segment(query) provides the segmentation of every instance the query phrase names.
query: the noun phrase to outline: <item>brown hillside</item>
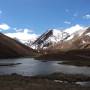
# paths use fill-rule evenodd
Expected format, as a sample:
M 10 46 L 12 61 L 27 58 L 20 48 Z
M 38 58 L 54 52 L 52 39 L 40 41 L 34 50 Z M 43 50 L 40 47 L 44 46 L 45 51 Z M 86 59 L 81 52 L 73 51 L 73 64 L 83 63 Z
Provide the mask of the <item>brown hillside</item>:
M 17 57 L 28 56 L 32 56 L 34 53 L 34 51 L 30 48 L 13 39 L 12 39 L 9 37 L 1 33 L 0 34 L 0 58 L 12 58 Z

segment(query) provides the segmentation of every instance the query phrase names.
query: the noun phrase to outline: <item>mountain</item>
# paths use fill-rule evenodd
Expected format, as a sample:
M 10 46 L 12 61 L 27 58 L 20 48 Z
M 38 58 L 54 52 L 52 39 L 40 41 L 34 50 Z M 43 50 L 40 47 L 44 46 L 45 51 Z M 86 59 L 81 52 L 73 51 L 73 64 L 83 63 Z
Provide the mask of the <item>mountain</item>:
M 47 60 L 47 59 L 52 60 L 56 60 L 54 59 L 59 60 L 76 60 L 74 61 L 79 60 L 90 60 L 90 27 L 87 28 L 86 26 L 85 28 L 78 30 L 74 31 L 73 33 L 69 33 L 69 31 L 67 35 L 66 34 L 62 40 L 60 37 L 61 40 L 53 44 L 51 44 L 44 49 L 39 49 L 41 53 L 41 55 L 37 57 L 36 58 L 36 59 Z M 48 37 L 51 38 L 51 37 L 52 36 Z M 62 34 L 64 33 L 63 31 Z
M 23 44 L 30 47 L 35 40 L 33 39 L 32 41 L 31 39 L 27 40 L 22 40 L 15 37 L 16 38 L 12 38 Z
M 67 39 L 63 40 L 63 42 L 60 43 L 59 45 L 61 45 L 61 47 L 58 47 L 59 48 L 72 50 L 71 49 L 86 49 L 86 48 L 90 48 L 89 44 L 90 44 L 90 36 L 89 36 L 89 33 L 90 33 L 90 28 L 84 28 L 85 29 L 79 30 L 71 34 Z M 61 44 L 62 44 L 62 45 Z
M 73 28 L 60 31 L 62 30 L 59 30 L 55 29 L 49 30 L 43 34 L 33 43 L 31 47 L 38 49 L 75 49 L 84 48 L 82 47 L 84 46 L 88 44 L 90 39 L 90 28 L 85 27 L 83 28 L 79 28 L 78 24 L 76 27 L 80 29 L 76 29 L 76 30 Z M 79 46 L 83 46 L 81 47 Z
M 49 47 L 51 45 L 53 45 L 60 42 L 62 40 L 70 36 L 69 35 L 67 32 L 66 32 L 55 29 L 51 29 L 53 30 L 48 30 L 48 31 L 44 33 L 33 42 L 31 46 L 33 49 L 37 49 L 44 48 L 42 49 Z
M 0 34 L 0 58 L 11 58 L 18 57 L 31 56 L 33 55 L 35 51 L 32 49 L 21 43 L 17 40 L 11 38 L 1 33 Z
M 16 38 L 15 39 L 20 42 L 32 48 L 33 49 L 40 49 L 38 50 L 47 49 L 60 49 L 65 50 L 78 49 L 89 48 L 89 43 L 90 35 L 89 31 L 90 33 L 90 28 L 86 27 L 81 27 L 78 25 L 76 25 L 76 26 L 68 28 L 69 29 L 62 30 L 54 29 L 50 29 L 37 38 L 33 38 L 28 40 L 23 40 Z

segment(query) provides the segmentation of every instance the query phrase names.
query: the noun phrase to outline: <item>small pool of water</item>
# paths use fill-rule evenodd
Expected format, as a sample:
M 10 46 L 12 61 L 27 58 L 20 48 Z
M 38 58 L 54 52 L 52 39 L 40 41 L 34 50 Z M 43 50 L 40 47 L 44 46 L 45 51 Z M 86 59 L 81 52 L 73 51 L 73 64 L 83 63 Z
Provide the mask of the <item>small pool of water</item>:
M 76 84 L 78 84 L 82 86 L 90 87 L 90 81 L 86 82 L 76 82 Z

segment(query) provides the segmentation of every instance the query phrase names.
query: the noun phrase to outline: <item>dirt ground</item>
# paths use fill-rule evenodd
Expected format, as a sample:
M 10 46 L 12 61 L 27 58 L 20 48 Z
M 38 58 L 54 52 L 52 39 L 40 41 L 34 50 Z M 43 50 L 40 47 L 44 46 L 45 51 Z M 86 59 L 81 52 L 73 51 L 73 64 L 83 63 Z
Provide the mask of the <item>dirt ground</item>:
M 57 82 L 57 80 L 54 80 L 57 78 L 54 78 L 58 76 L 56 75 L 52 75 L 50 79 L 49 76 L 50 78 L 50 74 L 48 77 L 42 77 L 40 76 L 36 77 L 32 77 L 17 75 L 4 75 L 0 76 L 0 90 L 90 90 L 90 87 L 87 87 L 81 86 L 72 82 L 70 82 L 66 83 L 65 81 L 61 82 Z

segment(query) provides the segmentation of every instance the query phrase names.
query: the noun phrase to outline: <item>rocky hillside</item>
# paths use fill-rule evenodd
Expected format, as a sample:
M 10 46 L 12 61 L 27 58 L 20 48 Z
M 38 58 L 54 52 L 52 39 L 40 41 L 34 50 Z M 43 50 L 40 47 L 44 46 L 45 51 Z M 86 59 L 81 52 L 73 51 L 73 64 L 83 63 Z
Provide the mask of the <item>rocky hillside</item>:
M 66 39 L 63 40 L 56 44 L 55 44 L 53 48 L 57 47 L 55 48 L 60 49 L 66 50 L 79 49 L 85 49 L 90 48 L 90 28 L 88 28 L 84 30 L 80 30 L 72 34 Z
M 27 56 L 31 56 L 36 52 L 34 50 L 28 47 L 23 44 L 22 45 L 19 41 L 12 39 L 9 37 L 1 33 L 0 34 L 0 58 L 8 58 L 21 57 Z

